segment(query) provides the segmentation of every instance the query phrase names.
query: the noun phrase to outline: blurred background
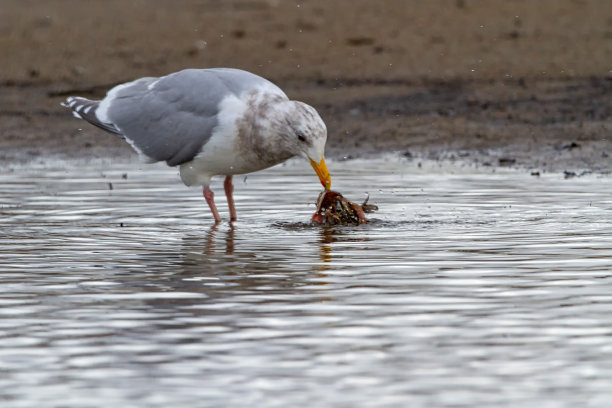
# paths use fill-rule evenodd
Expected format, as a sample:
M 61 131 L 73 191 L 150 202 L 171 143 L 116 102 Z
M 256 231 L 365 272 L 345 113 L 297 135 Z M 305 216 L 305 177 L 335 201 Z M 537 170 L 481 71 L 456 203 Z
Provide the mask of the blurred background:
M 458 78 L 498 79 L 507 76 L 542 76 L 608 75 L 612 67 L 612 3 L 604 0 L 514 0 L 510 1 L 464 0 L 404 1 L 328 0 L 114 0 L 96 1 L 66 0 L 2 0 L 1 48 L 3 64 L 2 81 L 64 81 L 73 83 L 112 82 L 148 75 L 159 75 L 188 67 L 233 66 L 256 72 L 277 81 L 296 79 L 327 79 Z
M 105 0 L 0 0 L 0 135 L 3 158 L 12 159 L 49 152 L 71 155 L 70 148 L 88 149 L 92 155 L 123 152 L 123 145 L 93 129 L 82 130 L 58 104 L 65 97 L 74 94 L 93 98 L 100 97 L 113 85 L 143 76 L 156 76 L 191 67 L 234 67 L 249 70 L 276 82 L 293 98 L 312 103 L 320 110 L 330 129 L 330 152 L 339 156 L 390 150 L 435 157 L 451 152 L 478 152 L 512 144 L 522 132 L 553 140 L 549 149 L 574 141 L 578 135 L 596 142 L 596 149 L 602 149 L 602 137 L 609 129 L 612 64 L 612 2 L 605 0 L 433 0 L 429 1 L 309 0 Z M 533 139 L 517 139 L 521 146 Z M 516 151 L 512 160 L 523 160 Z M 539 142 L 524 151 L 541 146 Z

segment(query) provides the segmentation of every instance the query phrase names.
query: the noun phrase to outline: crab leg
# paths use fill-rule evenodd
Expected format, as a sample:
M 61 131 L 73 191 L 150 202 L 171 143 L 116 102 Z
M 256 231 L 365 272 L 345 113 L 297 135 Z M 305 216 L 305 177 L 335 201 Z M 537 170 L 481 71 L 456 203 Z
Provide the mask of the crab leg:
M 357 204 L 353 203 L 350 203 L 352 207 L 355 211 L 357 214 L 359 220 L 359 224 L 363 224 L 367 223 L 367 221 L 363 210 L 362 207 Z

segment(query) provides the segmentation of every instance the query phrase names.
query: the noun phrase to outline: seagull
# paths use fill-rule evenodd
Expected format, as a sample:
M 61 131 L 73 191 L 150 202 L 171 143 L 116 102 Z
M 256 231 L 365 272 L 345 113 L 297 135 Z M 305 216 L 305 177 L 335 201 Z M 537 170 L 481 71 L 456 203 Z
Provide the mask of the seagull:
M 186 186 L 202 186 L 204 197 L 217 224 L 221 221 L 210 185 L 211 177 L 225 175 L 224 188 L 229 208 L 230 222 L 237 219 L 233 196 L 232 176 L 261 170 L 278 164 L 298 155 L 308 159 L 325 190 L 331 190 L 331 178 L 324 159 L 327 130 L 323 120 L 314 108 L 302 102 L 292 100 L 275 84 L 253 73 L 233 68 L 212 68 L 208 69 L 188 69 L 160 77 L 146 77 L 115 86 L 102 100 L 91 100 L 81 97 L 68 97 L 62 105 L 71 109 L 73 115 L 125 140 L 146 163 L 164 161 L 170 166 L 178 166 L 181 179 Z

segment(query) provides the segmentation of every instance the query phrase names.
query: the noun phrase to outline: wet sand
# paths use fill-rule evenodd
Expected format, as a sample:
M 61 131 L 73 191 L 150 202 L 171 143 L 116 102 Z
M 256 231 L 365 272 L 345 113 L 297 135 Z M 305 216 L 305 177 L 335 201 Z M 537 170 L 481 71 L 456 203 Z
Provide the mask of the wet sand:
M 36 160 L 46 157 L 129 157 L 132 150 L 118 139 L 73 118 L 58 102 L 71 95 L 101 98 L 110 86 L 139 77 L 161 75 L 188 67 L 229 66 L 246 69 L 273 80 L 293 98 L 315 105 L 329 126 L 328 156 L 340 159 L 394 151 L 412 158 L 458 159 L 489 166 L 517 166 L 535 171 L 612 172 L 612 3 L 606 0 L 490 1 L 463 0 L 418 2 L 322 1 L 133 1 L 82 2 L 74 0 L 5 0 L 0 11 L 0 161 L 5 162 Z

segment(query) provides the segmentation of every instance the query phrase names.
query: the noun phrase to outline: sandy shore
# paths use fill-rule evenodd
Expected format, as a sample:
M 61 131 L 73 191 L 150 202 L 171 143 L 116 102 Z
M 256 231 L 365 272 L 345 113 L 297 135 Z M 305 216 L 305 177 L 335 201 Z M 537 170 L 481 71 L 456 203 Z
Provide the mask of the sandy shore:
M 246 1 L 146 1 L 4 0 L 0 9 L 0 162 L 24 161 L 50 155 L 64 158 L 126 156 L 134 154 L 123 142 L 74 118 L 58 103 L 70 94 L 98 98 L 112 85 L 143 76 L 161 75 L 188 67 L 230 66 L 246 69 L 273 80 L 295 99 L 306 101 L 319 109 L 329 128 L 328 155 L 339 159 L 395 151 L 415 158 L 460 159 L 492 166 L 515 166 L 542 171 L 612 172 L 612 3 L 606 0 L 487 1 L 483 0 L 392 1 L 374 2 L 364 0 Z

